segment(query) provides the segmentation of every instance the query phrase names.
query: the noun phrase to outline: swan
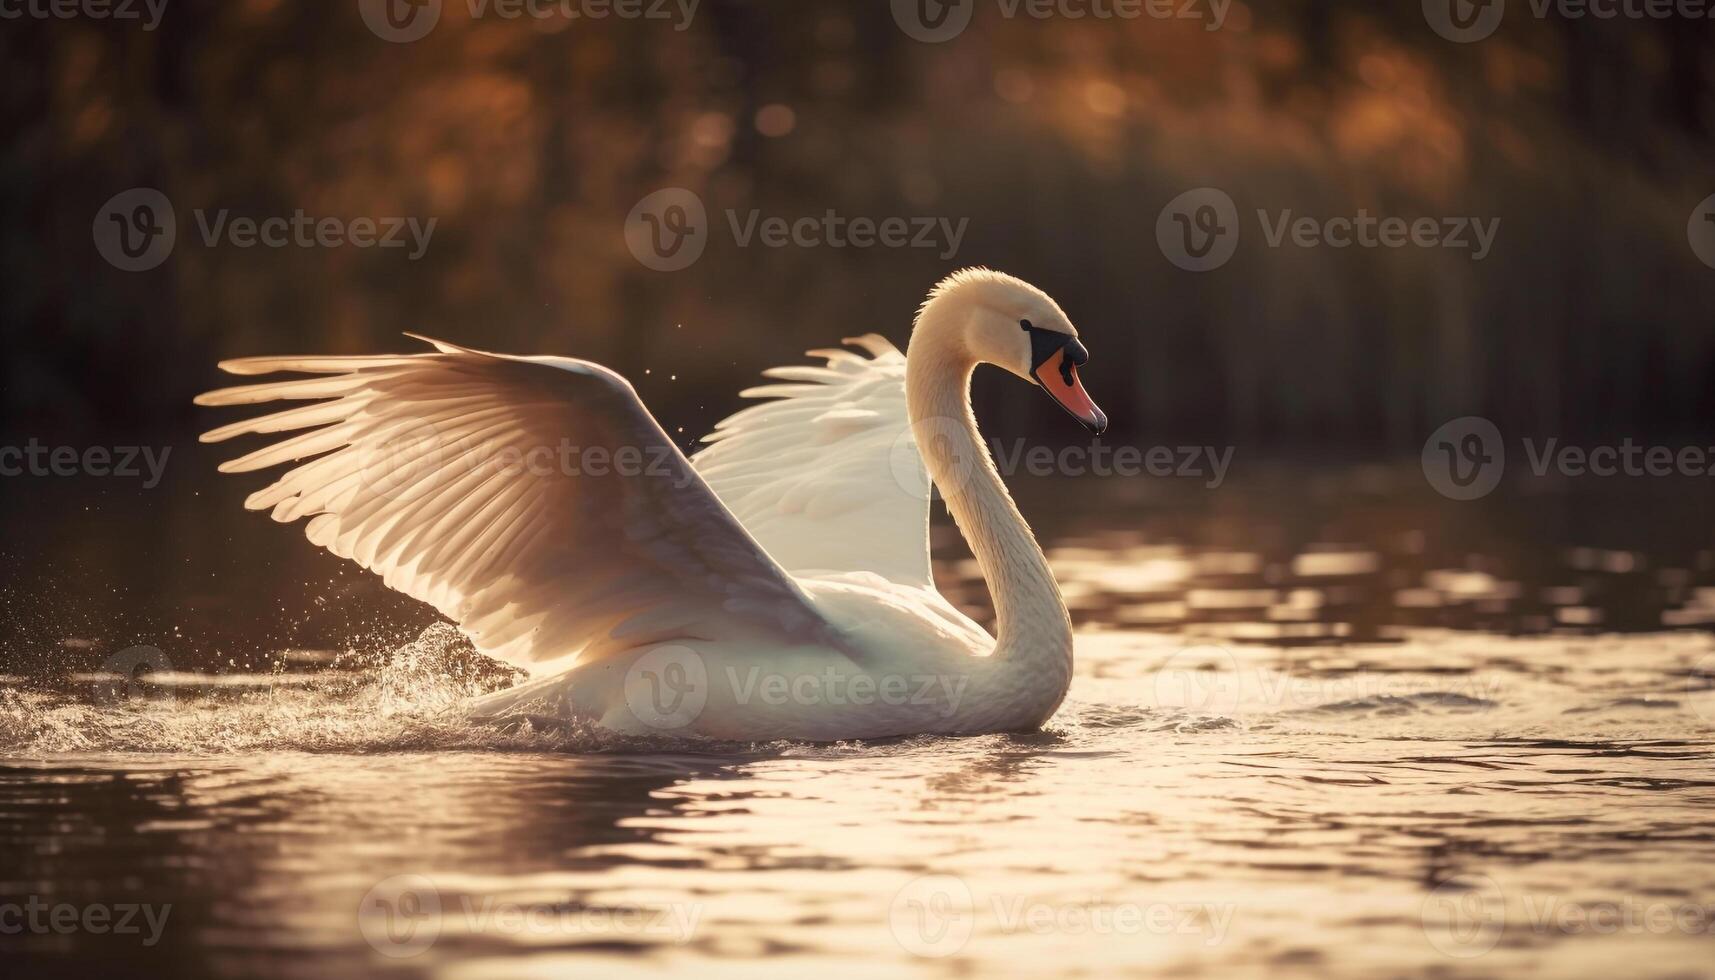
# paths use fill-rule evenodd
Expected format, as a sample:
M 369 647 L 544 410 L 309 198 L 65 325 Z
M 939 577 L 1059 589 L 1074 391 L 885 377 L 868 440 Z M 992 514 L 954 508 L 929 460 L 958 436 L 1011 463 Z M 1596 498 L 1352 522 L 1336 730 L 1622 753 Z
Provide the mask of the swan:
M 767 370 L 776 383 L 741 393 L 762 400 L 722 421 L 693 458 L 683 456 L 622 376 L 595 363 L 564 357 L 494 354 L 410 334 L 434 350 L 410 355 L 247 357 L 219 364 L 236 376 L 288 372 L 313 376 L 223 388 L 196 398 L 205 407 L 306 400 L 307 404 L 208 431 L 201 441 L 306 430 L 220 465 L 222 473 L 296 464 L 244 503 L 286 524 L 305 517 L 309 541 L 383 576 L 386 585 L 431 605 L 456 623 L 481 652 L 527 670 L 531 679 L 468 705 L 471 719 L 551 715 L 629 734 L 670 734 L 716 739 L 829 741 L 923 734 L 971 734 L 1039 729 L 1060 707 L 1072 675 L 1072 623 L 1048 563 L 982 444 L 969 399 L 974 367 L 992 363 L 1034 384 L 1097 435 L 1108 423 L 1077 375 L 1089 357 L 1066 313 L 1042 290 L 1004 273 L 974 267 L 937 283 L 917 313 L 905 355 L 875 334 L 845 340 L 849 348 L 808 351 L 823 362 Z M 996 636 L 958 611 L 932 584 L 928 540 L 931 480 L 971 548 L 994 601 Z

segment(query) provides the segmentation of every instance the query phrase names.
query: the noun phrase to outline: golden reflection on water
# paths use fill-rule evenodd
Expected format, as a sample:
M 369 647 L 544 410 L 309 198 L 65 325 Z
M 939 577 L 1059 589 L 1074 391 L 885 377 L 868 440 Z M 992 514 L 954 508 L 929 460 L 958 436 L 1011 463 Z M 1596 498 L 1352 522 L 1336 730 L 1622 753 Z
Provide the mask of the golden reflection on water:
M 1715 911 L 1715 777 L 1715 642 L 1698 632 L 1605 635 L 1554 629 L 1576 608 L 1663 626 L 1671 615 L 1692 623 L 1709 603 L 1706 568 L 1657 567 L 1626 552 L 1575 548 L 1530 582 L 1483 563 L 1447 568 L 1410 535 L 1296 550 L 1194 549 L 1112 534 L 1062 538 L 1050 552 L 1081 630 L 1069 701 L 1043 733 L 844 745 L 703 745 L 619 739 L 567 725 L 469 726 L 452 709 L 497 682 L 447 626 L 367 659 L 298 650 L 262 657 L 275 671 L 157 672 L 133 683 L 146 697 L 113 699 L 114 678 L 73 672 L 55 683 L 22 676 L 0 681 L 0 845 L 13 859 L 0 875 L 0 895 L 55 905 L 172 907 L 157 938 L 47 929 L 0 936 L 7 953 L 32 966 L 185 975 L 516 977 L 578 975 L 871 975 L 1272 976 L 1692 974 L 1705 968 Z M 966 568 L 943 566 L 945 589 L 980 614 L 983 596 Z M 1524 636 L 1429 628 L 1492 621 Z
M 399 707 L 408 691 L 283 689 L 268 699 L 203 696 L 101 710 L 137 718 L 92 734 L 94 751 L 11 750 L 0 776 L 0 825 L 18 866 L 6 874 L 6 894 L 51 894 L 59 902 L 172 904 L 160 943 L 144 949 L 117 936 L 25 935 L 6 940 L 28 959 L 87 965 L 118 954 L 144 972 L 489 977 L 632 974 L 1033 975 L 1368 975 L 1436 970 L 1448 975 L 1698 972 L 1708 962 L 1708 923 L 1650 927 L 1648 915 L 1695 916 L 1715 902 L 1715 836 L 1707 827 L 1715 704 L 1703 635 L 1505 638 L 1426 632 L 1396 644 L 1325 647 L 1224 646 L 1167 635 L 1104 631 L 1082 635 L 1073 696 L 1046 733 L 858 745 L 713 747 L 619 744 L 582 732 L 464 730 Z M 8 738 L 89 719 L 71 704 L 7 693 Z M 1620 916 L 1610 934 L 1578 926 L 1590 914 Z M 418 650 L 409 676 L 431 686 Z

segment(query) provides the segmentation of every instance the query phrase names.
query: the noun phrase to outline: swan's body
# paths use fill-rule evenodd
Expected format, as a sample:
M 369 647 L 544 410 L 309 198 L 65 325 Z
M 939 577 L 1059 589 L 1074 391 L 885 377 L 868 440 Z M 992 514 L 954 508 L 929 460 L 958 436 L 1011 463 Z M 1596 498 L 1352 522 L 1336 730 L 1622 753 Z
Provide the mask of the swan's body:
M 310 540 L 383 575 L 388 585 L 431 604 L 459 624 L 481 651 L 530 670 L 536 679 L 472 704 L 476 716 L 549 713 L 628 732 L 666 732 L 732 739 L 836 739 L 1031 729 L 1047 721 L 1064 698 L 1073 664 L 1070 619 L 1045 559 L 983 448 L 969 404 L 970 373 L 985 360 L 1036 381 L 1093 429 L 1106 425 L 1074 375 L 1084 353 L 1064 315 L 1048 296 L 1012 277 L 980 270 L 957 274 L 937 288 L 919 314 L 907 357 L 874 335 L 854 341 L 872 356 L 818 350 L 828 364 L 769 371 L 789 383 L 745 392 L 769 400 L 725 419 L 692 462 L 681 455 L 621 377 L 596 365 L 567 358 L 495 355 L 434 341 L 437 353 L 405 356 L 250 358 L 223 364 L 232 373 L 309 372 L 323 377 L 226 389 L 199 398 L 202 404 L 243 404 L 281 399 L 327 399 L 209 432 L 206 442 L 248 433 L 318 427 L 222 466 L 238 472 L 315 456 L 245 502 L 285 522 L 308 516 Z M 931 584 L 928 545 L 928 485 L 932 478 L 969 543 L 995 598 L 998 639 L 956 610 Z

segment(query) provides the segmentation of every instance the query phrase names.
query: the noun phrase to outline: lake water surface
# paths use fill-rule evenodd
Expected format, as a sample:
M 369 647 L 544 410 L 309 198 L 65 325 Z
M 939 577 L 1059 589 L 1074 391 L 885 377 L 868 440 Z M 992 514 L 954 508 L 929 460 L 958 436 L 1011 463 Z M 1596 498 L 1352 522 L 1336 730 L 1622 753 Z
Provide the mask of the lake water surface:
M 404 646 L 272 652 L 266 666 L 161 670 L 126 685 L 100 670 L 13 674 L 0 689 L 0 940 L 11 974 L 225 976 L 910 976 L 1707 976 L 1715 967 L 1715 645 L 1702 627 L 1715 601 L 1702 551 L 1662 558 L 1592 546 L 1550 549 L 1529 575 L 1506 561 L 1439 556 L 1435 537 L 1373 533 L 1278 555 L 1224 544 L 1162 544 L 1147 530 L 1055 529 L 1052 555 L 1079 623 L 1076 675 L 1067 703 L 1043 733 L 833 745 L 640 743 L 562 727 L 470 727 L 446 710 L 496 680 L 444 626 Z M 982 613 L 970 567 L 954 558 L 941 567 L 947 591 Z M 1619 617 L 1647 628 L 1605 632 Z

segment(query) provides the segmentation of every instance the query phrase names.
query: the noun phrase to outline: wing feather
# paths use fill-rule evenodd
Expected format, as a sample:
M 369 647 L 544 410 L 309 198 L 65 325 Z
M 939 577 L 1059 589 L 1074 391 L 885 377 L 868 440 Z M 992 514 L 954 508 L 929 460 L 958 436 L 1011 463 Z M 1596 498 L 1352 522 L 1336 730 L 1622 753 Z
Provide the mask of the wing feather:
M 568 358 L 499 356 L 432 340 L 436 353 L 367 357 L 258 357 L 222 362 L 228 372 L 251 376 L 286 370 L 320 376 L 221 389 L 197 398 L 203 405 L 252 405 L 276 401 L 316 402 L 221 426 L 202 437 L 214 443 L 249 434 L 290 434 L 220 466 L 227 473 L 294 464 L 272 484 L 250 495 L 244 505 L 286 523 L 305 518 L 308 540 L 381 575 L 388 585 L 421 600 L 455 620 L 484 652 L 542 674 L 646 639 L 691 636 L 753 640 L 760 645 L 839 641 L 790 576 L 739 523 L 651 417 L 624 379 L 596 365 Z M 616 465 L 620 451 L 634 452 L 650 465 L 628 469 Z M 597 448 L 611 464 L 599 472 L 585 464 Z M 568 465 L 567 446 L 581 453 Z
M 901 585 L 930 586 L 928 523 L 929 481 L 909 428 L 904 392 L 905 358 L 885 338 L 872 334 L 845 341 L 869 353 L 868 358 L 843 348 L 809 351 L 827 364 L 777 367 L 763 373 L 778 382 L 746 389 L 742 396 L 767 400 L 741 409 L 717 424 L 693 459 L 699 472 L 759 543 L 790 573 L 870 571 Z

